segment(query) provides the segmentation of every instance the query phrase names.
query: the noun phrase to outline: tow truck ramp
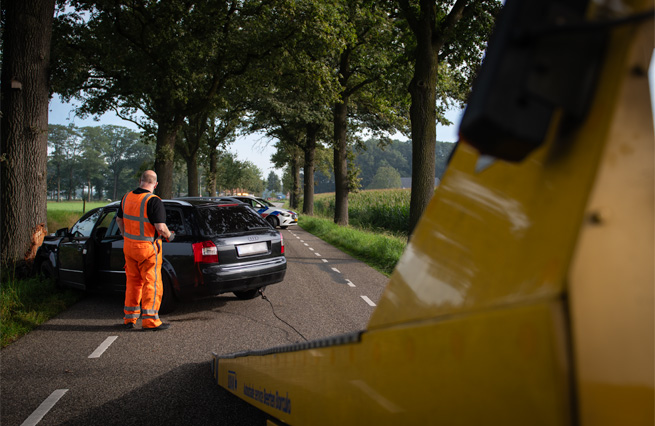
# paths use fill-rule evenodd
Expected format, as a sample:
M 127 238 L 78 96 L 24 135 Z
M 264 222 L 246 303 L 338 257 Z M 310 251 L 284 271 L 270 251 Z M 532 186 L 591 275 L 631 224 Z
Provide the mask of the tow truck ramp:
M 256 352 L 213 355 L 212 370 L 218 385 L 269 414 L 272 424 L 307 425 L 585 425 L 654 425 L 654 244 L 655 190 L 653 117 L 647 73 L 653 50 L 652 0 L 612 1 L 617 19 L 597 12 L 605 2 L 592 2 L 584 15 L 597 17 L 565 29 L 571 37 L 588 27 L 607 26 L 604 45 L 590 53 L 589 75 L 594 75 L 594 85 L 572 105 L 554 105 L 542 139 L 526 148 L 510 126 L 512 118 L 494 116 L 494 92 L 470 105 L 461 125 L 461 140 L 434 197 L 417 226 L 365 330 L 332 338 Z M 490 43 L 488 55 L 499 62 L 481 70 L 480 80 L 498 81 L 507 45 L 493 51 Z M 557 60 L 546 41 L 534 45 L 538 60 Z M 571 87 L 564 73 L 558 72 L 549 80 L 550 87 Z M 526 7 L 544 2 L 508 1 L 505 7 Z M 499 137 L 485 140 L 485 128 Z M 499 23 L 499 32 L 517 22 Z M 481 155 L 493 151 L 492 162 Z M 486 88 L 474 85 L 474 94 Z M 577 107 L 586 102 L 582 116 Z M 532 88 L 528 75 L 526 93 Z M 520 155 L 506 151 L 519 148 Z

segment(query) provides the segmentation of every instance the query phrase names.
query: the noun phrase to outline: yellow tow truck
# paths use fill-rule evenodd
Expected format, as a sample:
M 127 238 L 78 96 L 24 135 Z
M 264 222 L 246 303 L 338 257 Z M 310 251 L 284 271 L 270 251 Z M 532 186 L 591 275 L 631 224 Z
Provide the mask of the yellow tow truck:
M 653 117 L 647 76 L 654 40 L 652 0 L 581 1 L 507 0 L 460 126 L 460 142 L 437 191 L 413 234 L 365 330 L 328 339 L 251 353 L 213 355 L 212 368 L 217 384 L 269 414 L 273 425 L 578 425 L 655 425 L 654 290 L 655 190 Z

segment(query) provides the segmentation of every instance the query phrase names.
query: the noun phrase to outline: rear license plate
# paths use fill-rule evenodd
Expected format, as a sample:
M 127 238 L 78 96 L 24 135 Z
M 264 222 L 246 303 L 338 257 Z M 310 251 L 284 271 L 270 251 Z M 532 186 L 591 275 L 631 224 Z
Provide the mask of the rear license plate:
M 239 256 L 245 256 L 264 253 L 268 252 L 268 247 L 266 242 L 258 242 L 260 243 L 246 244 L 237 246 L 237 251 Z

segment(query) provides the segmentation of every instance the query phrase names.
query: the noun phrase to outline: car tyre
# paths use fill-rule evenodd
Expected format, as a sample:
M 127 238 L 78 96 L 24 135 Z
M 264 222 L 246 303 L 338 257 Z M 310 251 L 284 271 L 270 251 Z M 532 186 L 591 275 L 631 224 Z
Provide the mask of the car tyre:
M 273 228 L 276 228 L 279 224 L 278 219 L 273 216 L 268 216 L 267 215 L 266 220 Z
M 177 301 L 176 300 L 171 280 L 166 274 L 162 274 L 163 293 L 159 311 L 160 314 L 166 314 L 175 311 Z
M 249 300 L 255 298 L 258 294 L 260 288 L 256 288 L 254 289 L 239 291 L 234 291 L 233 293 L 235 294 L 238 299 L 245 300 Z

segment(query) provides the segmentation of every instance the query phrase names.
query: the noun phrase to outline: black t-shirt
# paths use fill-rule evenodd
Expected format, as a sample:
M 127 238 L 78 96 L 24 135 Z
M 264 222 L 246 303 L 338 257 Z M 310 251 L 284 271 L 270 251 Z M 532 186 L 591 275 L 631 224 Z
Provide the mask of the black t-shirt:
M 165 223 L 166 219 L 166 211 L 162 201 L 159 197 L 151 197 L 148 201 L 146 206 L 147 210 L 147 215 L 150 223 L 154 225 L 156 223 Z M 135 194 L 141 194 L 149 192 L 148 190 L 142 188 L 138 188 L 132 191 Z M 122 202 L 120 203 L 117 215 L 118 217 L 123 218 Z

